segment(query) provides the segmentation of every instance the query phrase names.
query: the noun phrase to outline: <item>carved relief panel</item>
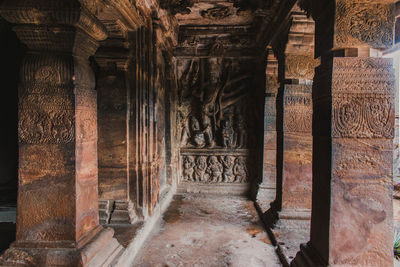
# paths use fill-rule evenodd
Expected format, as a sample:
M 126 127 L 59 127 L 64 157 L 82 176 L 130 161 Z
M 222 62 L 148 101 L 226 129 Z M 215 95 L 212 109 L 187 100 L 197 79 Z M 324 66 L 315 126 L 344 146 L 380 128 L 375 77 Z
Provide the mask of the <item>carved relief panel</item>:
M 285 85 L 284 100 L 284 132 L 311 133 L 312 129 L 312 86 L 310 85 Z
M 228 59 L 210 57 L 202 59 L 179 59 L 177 65 L 179 88 L 178 96 L 179 100 L 178 120 L 181 155 L 180 161 L 182 173 L 181 177 L 184 181 L 208 183 L 245 183 L 249 181 L 251 171 L 248 160 L 250 151 L 256 147 L 256 140 L 254 136 L 257 115 L 257 108 L 254 107 L 256 90 L 252 85 L 253 77 L 251 72 L 247 68 L 252 65 L 248 60 Z

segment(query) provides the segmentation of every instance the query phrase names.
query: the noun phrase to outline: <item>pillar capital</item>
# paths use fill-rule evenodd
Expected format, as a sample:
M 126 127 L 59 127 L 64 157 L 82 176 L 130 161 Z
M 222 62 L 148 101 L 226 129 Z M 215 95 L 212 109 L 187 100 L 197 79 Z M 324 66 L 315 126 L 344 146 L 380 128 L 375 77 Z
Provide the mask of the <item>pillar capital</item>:
M 98 46 L 98 42 L 107 38 L 107 33 L 106 29 L 97 18 L 77 1 L 68 0 L 58 1 L 48 1 L 44 0 L 35 2 L 24 0 L 11 1 L 7 0 L 0 5 L 0 13 L 3 18 L 12 23 L 17 24 L 14 29 L 19 39 L 32 51 L 43 51 L 63 53 L 71 53 L 75 56 L 79 56 L 88 57 L 94 54 Z

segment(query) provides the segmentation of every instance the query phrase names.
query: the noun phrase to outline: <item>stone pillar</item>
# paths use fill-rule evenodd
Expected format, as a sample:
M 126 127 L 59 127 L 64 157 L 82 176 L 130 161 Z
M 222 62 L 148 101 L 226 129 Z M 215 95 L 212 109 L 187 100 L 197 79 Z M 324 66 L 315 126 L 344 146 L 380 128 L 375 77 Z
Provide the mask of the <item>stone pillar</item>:
M 97 125 L 97 105 L 94 75 L 89 65 L 88 57 L 94 54 L 98 46 L 98 41 L 106 38 L 106 33 L 102 25 L 76 1 L 37 1 L 33 7 L 29 1 L 2 1 L 0 13 L 7 20 L 18 25 L 13 28 L 21 41 L 28 46 L 29 51 L 22 64 L 20 75 L 19 98 L 19 180 L 16 242 L 0 257 L 0 265 L 21 264 L 40 266 L 85 266 L 92 263 L 98 266 L 102 264 L 119 245 L 113 237 L 113 229 L 103 229 L 99 224 L 98 214 Z
M 131 107 L 129 97 L 130 93 L 129 70 L 131 55 L 130 49 L 107 47 L 98 49 L 95 57 L 99 67 L 97 92 L 98 91 L 99 153 L 99 198 L 100 222 L 104 224 L 129 224 L 135 222 L 137 219 L 133 203 L 130 202 L 129 189 L 129 179 L 130 165 L 129 158 L 134 152 L 129 149 L 129 118 L 131 111 Z
M 372 57 L 378 55 L 374 50 L 390 47 L 392 43 L 393 5 L 387 1 L 353 1 L 337 0 L 328 5 L 317 0 L 311 3 L 312 13 L 316 21 L 316 34 L 317 56 L 321 56 L 321 64 L 316 70 L 313 91 L 314 112 L 313 197 L 311 231 L 311 240 L 307 245 L 303 245 L 291 266 L 393 266 L 392 178 L 394 121 L 394 98 L 395 82 L 391 59 Z
M 278 216 L 282 219 L 310 219 L 311 213 L 312 185 L 312 81 L 316 64 L 314 57 L 314 22 L 303 13 L 295 9 L 291 17 L 291 24 L 285 51 L 285 62 L 283 86 L 283 159 L 282 182 L 282 210 Z
M 277 175 L 276 171 L 277 167 L 276 164 L 277 158 L 277 142 L 276 119 L 276 99 L 279 87 L 280 87 L 278 80 L 278 62 L 273 53 L 272 48 L 267 48 L 266 85 L 264 111 L 264 142 L 263 165 L 263 178 L 259 188 L 257 198 L 259 203 L 265 210 L 269 209 L 270 204 L 276 199 L 276 183 Z
M 286 72 L 287 78 L 284 85 L 283 108 L 283 157 L 282 202 L 282 210 L 280 213 L 280 218 L 310 218 L 312 191 L 312 99 L 311 95 L 312 91 L 312 87 L 308 81 L 299 79 L 295 73 L 290 74 Z M 292 66 L 300 63 L 309 66 L 313 69 L 312 56 L 298 55 L 286 55 L 286 65 L 288 69 Z

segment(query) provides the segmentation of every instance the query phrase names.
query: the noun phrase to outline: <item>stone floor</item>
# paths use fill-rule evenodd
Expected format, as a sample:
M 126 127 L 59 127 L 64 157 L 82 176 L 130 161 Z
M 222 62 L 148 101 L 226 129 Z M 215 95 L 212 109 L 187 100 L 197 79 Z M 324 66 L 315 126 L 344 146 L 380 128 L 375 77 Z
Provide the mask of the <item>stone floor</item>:
M 272 230 L 272 231 L 281 249 L 283 254 L 286 258 L 286 261 L 289 263 L 294 259 L 297 253 L 300 249 L 300 245 L 308 242 L 310 238 L 310 220 L 296 220 L 280 219 Z
M 194 266 L 221 267 L 225 266 L 268 267 L 281 266 L 279 260 L 261 223 L 252 202 L 244 198 L 239 197 L 210 195 L 182 194 L 175 197 L 160 223 L 137 256 L 134 265 L 139 267 Z

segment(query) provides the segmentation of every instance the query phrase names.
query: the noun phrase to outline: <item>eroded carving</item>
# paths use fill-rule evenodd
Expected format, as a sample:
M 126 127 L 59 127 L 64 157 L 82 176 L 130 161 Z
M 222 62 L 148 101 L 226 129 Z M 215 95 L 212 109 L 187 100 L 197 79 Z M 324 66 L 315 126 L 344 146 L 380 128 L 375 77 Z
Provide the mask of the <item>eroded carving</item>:
M 20 111 L 19 116 L 19 139 L 20 143 L 40 144 L 41 143 L 68 143 L 74 141 L 74 122 L 73 120 L 74 114 L 73 110 L 56 110 L 46 111 L 25 109 Z
M 233 14 L 233 11 L 231 7 L 227 6 L 217 6 L 206 10 L 203 10 L 201 13 L 202 17 L 210 19 L 223 19 Z
M 311 85 L 285 85 L 284 110 L 284 131 L 286 132 L 307 133 L 311 133 L 312 129 L 312 106 Z
M 312 55 L 286 55 L 286 61 L 285 65 L 286 69 L 285 76 L 286 79 L 302 79 L 313 80 L 314 76 L 314 72 L 315 68 L 318 64 L 318 60 L 315 60 Z
M 356 46 L 362 44 L 366 44 L 376 48 L 387 48 L 392 46 L 393 35 L 392 30 L 394 23 L 393 5 L 389 2 L 381 3 L 376 3 L 369 1 L 363 1 L 359 0 L 355 1 L 341 0 L 336 3 L 337 14 L 336 25 L 336 45 L 339 47 L 343 47 Z
M 369 58 L 361 59 L 357 58 L 353 59 L 349 58 L 335 58 L 334 63 L 333 79 L 332 80 L 333 108 L 332 137 L 357 137 L 361 138 L 374 137 L 381 137 L 392 138 L 394 130 L 394 106 L 393 102 L 394 84 L 394 79 L 391 59 L 381 59 Z
M 181 156 L 182 162 L 182 180 L 189 182 L 212 183 L 247 183 L 250 175 L 247 160 L 247 156 L 242 156 L 242 152 L 236 155 L 229 153 L 225 154 L 221 153 L 215 153 L 211 156 L 203 155 L 205 151 L 197 150 L 199 151 Z
M 250 82 L 250 75 L 244 71 L 242 67 L 236 62 L 232 60 L 224 60 L 220 58 L 200 59 L 182 61 L 181 75 L 179 81 L 180 86 L 179 99 L 179 110 L 178 117 L 180 132 L 179 134 L 182 147 L 210 148 L 215 147 L 238 148 L 245 148 L 249 147 L 249 132 L 251 128 L 251 123 L 256 117 L 254 114 L 255 110 L 251 108 L 251 95 L 246 89 Z

